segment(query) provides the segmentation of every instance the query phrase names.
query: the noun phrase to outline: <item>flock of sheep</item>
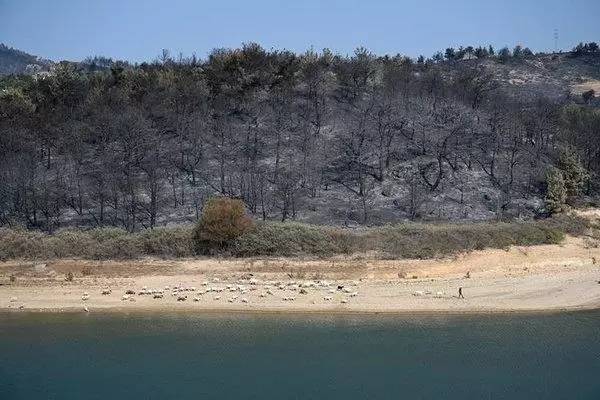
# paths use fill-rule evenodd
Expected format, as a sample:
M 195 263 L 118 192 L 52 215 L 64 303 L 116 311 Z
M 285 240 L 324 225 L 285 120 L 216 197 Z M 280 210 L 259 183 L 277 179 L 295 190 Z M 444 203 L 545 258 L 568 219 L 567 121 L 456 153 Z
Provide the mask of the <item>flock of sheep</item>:
M 248 304 L 263 298 L 280 296 L 282 302 L 294 302 L 298 298 L 311 294 L 318 294 L 312 297 L 311 303 L 315 305 L 320 296 L 323 302 L 346 304 L 352 299 L 359 295 L 358 291 L 359 281 L 352 281 L 340 283 L 323 280 L 293 281 L 260 281 L 255 278 L 239 280 L 235 283 L 221 282 L 219 278 L 214 278 L 210 281 L 203 281 L 198 288 L 181 284 L 170 286 L 165 286 L 161 289 L 151 288 L 144 286 L 140 290 L 127 289 L 121 297 L 122 302 L 135 302 L 139 296 L 146 296 L 156 300 L 164 299 L 168 294 L 178 302 L 188 301 L 188 294 L 195 303 L 204 300 L 219 301 L 223 300 L 232 303 L 239 303 Z M 442 298 L 446 297 L 443 291 L 433 292 L 427 290 L 415 290 L 412 295 L 418 297 L 425 297 Z M 84 303 L 83 307 L 86 312 L 90 309 L 85 305 L 91 297 L 88 292 L 83 292 L 81 299 Z M 112 296 L 113 290 L 109 288 L 105 288 L 99 293 L 103 296 Z M 17 298 L 11 298 L 11 303 L 17 302 Z
M 420 296 L 433 295 L 434 298 L 443 298 L 444 296 L 444 292 L 438 291 L 435 293 L 430 292 L 432 291 L 427 290 L 425 291 L 417 291 L 413 292 L 413 296 L 417 296 L 418 297 Z
M 330 302 L 334 301 L 334 293 L 342 294 L 343 298 L 339 299 L 341 304 L 347 304 L 350 298 L 358 297 L 357 281 L 349 282 L 343 285 L 327 281 L 290 281 L 286 282 L 276 281 L 270 281 L 260 282 L 254 278 L 232 284 L 222 284 L 218 278 L 213 278 L 212 282 L 204 281 L 199 289 L 193 286 L 187 286 L 180 284 L 172 286 L 166 286 L 161 289 L 150 289 L 145 285 L 139 290 L 128 289 L 121 297 L 122 301 L 136 302 L 136 296 L 148 296 L 154 299 L 163 299 L 168 293 L 179 302 L 188 301 L 188 294 L 193 295 L 192 300 L 198 302 L 205 298 L 210 298 L 214 301 L 225 299 L 230 303 L 240 302 L 246 304 L 250 302 L 250 292 L 258 293 L 259 298 L 281 295 L 281 301 L 291 302 L 295 301 L 298 295 L 308 295 L 310 290 L 314 293 L 319 291 L 326 292 L 323 297 L 324 301 Z M 102 296 L 110 296 L 112 292 L 111 288 L 106 288 L 101 291 Z M 84 292 L 81 298 L 84 302 L 90 299 L 89 293 Z M 229 293 L 228 297 L 221 293 Z

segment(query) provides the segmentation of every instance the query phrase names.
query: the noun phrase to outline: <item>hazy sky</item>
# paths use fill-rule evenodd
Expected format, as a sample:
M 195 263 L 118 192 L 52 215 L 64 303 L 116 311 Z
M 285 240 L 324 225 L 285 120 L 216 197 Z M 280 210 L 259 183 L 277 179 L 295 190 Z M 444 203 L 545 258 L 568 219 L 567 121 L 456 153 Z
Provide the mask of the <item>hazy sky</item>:
M 311 47 L 318 50 L 326 47 L 343 54 L 351 53 L 357 46 L 364 46 L 378 54 L 430 55 L 449 46 L 489 44 L 499 47 L 520 44 L 536 50 L 551 50 L 554 46 L 553 29 L 559 30 L 559 48 L 569 49 L 580 41 L 600 41 L 600 0 L 421 0 L 417 1 L 385 0 L 307 0 L 287 1 L 265 0 L 218 0 L 214 1 L 186 0 L 0 0 L 0 42 L 46 58 L 79 60 L 91 55 L 102 55 L 134 61 L 153 60 L 165 48 L 177 54 L 205 56 L 211 49 L 219 47 L 237 47 L 244 42 L 258 42 L 265 48 L 285 49 L 302 52 Z

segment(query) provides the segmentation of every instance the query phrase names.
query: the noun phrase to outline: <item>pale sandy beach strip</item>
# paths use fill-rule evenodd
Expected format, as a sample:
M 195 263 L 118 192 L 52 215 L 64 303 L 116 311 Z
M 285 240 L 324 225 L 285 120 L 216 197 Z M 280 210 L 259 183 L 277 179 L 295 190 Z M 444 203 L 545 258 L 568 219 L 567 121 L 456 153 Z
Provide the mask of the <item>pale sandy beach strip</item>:
M 352 313 L 481 313 L 504 312 L 549 312 L 600 308 L 600 253 L 600 249 L 589 246 L 584 239 L 568 238 L 565 244 L 480 251 L 445 260 L 381 260 L 365 257 L 352 257 L 321 260 L 279 259 L 214 259 L 115 261 L 58 260 L 45 262 L 13 261 L 0 264 L 0 311 L 24 312 L 177 312 Z M 72 282 L 65 281 L 65 274 L 70 271 L 76 276 Z M 465 299 L 458 299 L 458 290 L 462 286 Z

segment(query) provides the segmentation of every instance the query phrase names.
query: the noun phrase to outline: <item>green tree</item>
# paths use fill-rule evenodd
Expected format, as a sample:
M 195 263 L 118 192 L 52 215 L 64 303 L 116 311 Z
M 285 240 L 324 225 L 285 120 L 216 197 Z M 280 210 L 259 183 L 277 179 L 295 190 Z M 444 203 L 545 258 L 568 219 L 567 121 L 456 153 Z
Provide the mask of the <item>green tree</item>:
M 498 55 L 499 59 L 503 62 L 505 62 L 509 60 L 511 56 L 511 51 L 506 47 L 503 48 L 498 51 Z
M 532 50 L 527 47 L 526 47 L 522 50 L 521 54 L 523 58 L 528 58 L 533 56 L 534 55 L 532 51 Z
M 570 148 L 565 148 L 561 150 L 558 166 L 562 173 L 563 178 L 567 196 L 576 197 L 580 195 L 588 179 L 588 174 L 581 162 L 578 154 Z
M 561 140 L 570 149 L 577 149 L 582 164 L 587 172 L 593 177 L 597 177 L 600 171 L 600 134 L 600 111 L 593 108 L 576 105 L 570 105 L 563 108 L 561 115 Z M 597 179 L 587 179 L 588 185 L 586 189 L 589 194 L 597 185 L 596 183 Z
M 522 46 L 518 45 L 514 47 L 513 53 L 513 57 L 516 58 L 522 58 L 523 56 L 523 50 Z
M 556 213 L 562 211 L 566 202 L 567 194 L 565 186 L 565 182 L 562 171 L 552 167 L 547 173 L 546 177 L 547 189 L 545 200 L 547 209 L 551 213 Z

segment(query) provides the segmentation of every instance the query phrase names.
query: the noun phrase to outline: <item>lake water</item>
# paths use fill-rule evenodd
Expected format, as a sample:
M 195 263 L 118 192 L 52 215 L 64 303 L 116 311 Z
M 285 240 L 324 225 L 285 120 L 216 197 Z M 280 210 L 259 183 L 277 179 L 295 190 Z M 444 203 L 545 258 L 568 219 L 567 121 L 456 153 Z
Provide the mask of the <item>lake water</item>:
M 197 314 L 0 314 L 0 399 L 353 399 L 600 399 L 600 311 L 589 312 L 525 315 L 426 316 L 353 316 Z

